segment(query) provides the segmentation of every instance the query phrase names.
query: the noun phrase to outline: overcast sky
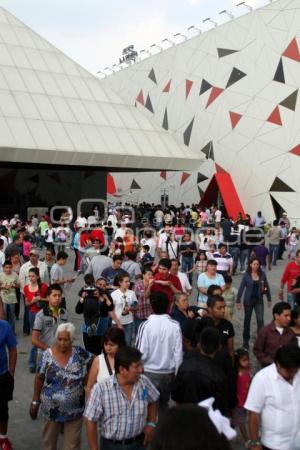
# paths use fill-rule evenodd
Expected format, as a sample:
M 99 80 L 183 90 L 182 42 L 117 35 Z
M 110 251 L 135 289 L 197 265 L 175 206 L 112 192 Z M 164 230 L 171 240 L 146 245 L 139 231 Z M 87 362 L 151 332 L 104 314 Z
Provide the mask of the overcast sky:
M 193 25 L 206 30 L 208 25 L 202 23 L 203 19 L 210 17 L 219 23 L 229 19 L 224 15 L 220 16 L 219 11 L 226 9 L 236 15 L 244 14 L 248 10 L 243 6 L 235 7 L 239 0 L 115 0 L 0 0 L 1 5 L 68 55 L 93 73 L 117 62 L 123 48 L 131 44 L 138 50 L 149 47 L 152 43 L 160 43 L 163 38 L 167 37 L 171 38 L 176 32 L 187 33 L 187 27 Z M 266 4 L 268 0 L 246 0 L 247 4 L 257 7 Z M 181 38 L 176 38 L 178 43 Z

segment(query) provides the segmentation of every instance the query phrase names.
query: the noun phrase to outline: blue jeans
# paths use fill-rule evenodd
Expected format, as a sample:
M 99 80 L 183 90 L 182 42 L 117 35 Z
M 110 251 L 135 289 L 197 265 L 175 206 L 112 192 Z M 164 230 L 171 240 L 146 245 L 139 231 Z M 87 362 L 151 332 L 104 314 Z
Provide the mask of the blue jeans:
M 269 244 L 269 251 L 271 260 L 273 265 L 276 266 L 279 245 Z
M 4 304 L 5 312 L 6 316 L 6 320 L 10 325 L 12 329 L 13 332 L 15 332 L 15 318 L 16 320 L 15 313 L 15 304 Z
M 29 368 L 36 368 L 37 353 L 37 349 L 38 350 L 36 346 L 32 346 L 29 354 L 29 358 L 28 362 Z M 35 319 L 36 313 L 34 313 L 29 310 L 28 312 L 29 316 L 30 329 L 32 330 L 34 325 L 34 321 Z
M 139 317 L 135 317 L 134 324 L 135 332 L 135 336 L 137 336 L 138 331 L 139 327 L 142 323 L 146 321 L 146 319 L 140 319 Z
M 249 343 L 250 337 L 250 327 L 253 309 L 254 309 L 256 317 L 257 325 L 257 333 L 264 325 L 264 305 L 263 301 L 259 301 L 256 299 L 251 298 L 248 304 L 244 304 L 244 311 L 245 313 L 244 320 L 243 339 L 244 345 Z
M 230 253 L 233 259 L 233 273 L 235 273 L 238 265 L 238 263 L 240 256 L 240 248 L 238 247 L 230 247 Z
M 242 249 L 241 248 L 239 257 L 240 261 L 240 271 L 244 271 L 245 269 L 246 261 L 248 257 L 248 253 L 249 253 L 248 249 Z
M 193 268 L 194 263 L 193 258 L 189 258 L 184 256 L 182 256 L 181 267 L 181 271 L 184 273 L 186 273 L 188 277 L 190 284 L 192 284 L 192 273 L 188 273 L 188 275 L 187 272 Z
M 130 323 L 122 326 L 124 331 L 126 344 L 129 346 L 131 346 L 133 342 L 134 332 L 134 322 Z
M 287 295 L 287 301 L 290 305 L 292 309 L 294 309 L 295 303 L 294 296 L 293 294 L 288 292 Z

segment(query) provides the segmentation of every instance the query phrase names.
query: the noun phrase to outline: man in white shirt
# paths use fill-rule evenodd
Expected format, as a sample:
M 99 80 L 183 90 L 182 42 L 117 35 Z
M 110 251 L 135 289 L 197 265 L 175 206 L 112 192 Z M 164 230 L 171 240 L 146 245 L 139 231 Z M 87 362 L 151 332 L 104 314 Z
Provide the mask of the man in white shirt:
M 171 259 L 171 264 L 170 273 L 178 277 L 182 288 L 182 292 L 183 292 L 189 296 L 192 292 L 192 287 L 189 281 L 187 274 L 179 271 L 179 263 L 177 259 Z
M 124 239 L 126 232 L 128 228 L 127 229 L 126 223 L 127 222 L 123 221 L 122 220 L 121 225 L 119 228 L 117 228 L 114 238 L 116 241 L 116 238 L 121 237 L 123 239 Z
M 167 241 L 172 231 L 172 227 L 170 225 L 166 224 L 163 229 L 159 232 L 158 243 L 158 248 L 159 252 L 162 252 L 167 250 Z
M 221 225 L 221 222 L 222 212 L 217 208 L 215 212 L 214 211 L 214 215 L 215 225 L 216 229 L 220 229 Z
M 86 227 L 88 222 L 87 221 L 86 217 L 84 216 L 82 212 L 81 212 L 79 216 L 77 218 L 75 224 L 77 228 L 84 228 Z
M 150 301 L 153 312 L 145 322 L 140 325 L 136 341 L 136 348 L 141 351 L 144 365 L 145 374 L 153 383 L 160 393 L 159 406 L 159 414 L 161 415 L 167 410 L 170 397 L 171 385 L 176 374 L 183 359 L 182 342 L 182 334 L 178 322 L 172 320 L 167 313 L 169 306 L 169 302 L 167 296 L 161 292 L 153 292 L 150 296 Z
M 300 374 L 299 370 L 300 366 L 300 347 L 287 345 L 278 349 L 274 359 L 274 363 L 258 372 L 252 381 L 246 402 L 244 407 L 249 411 L 248 421 L 249 427 L 249 435 L 248 448 L 252 450 L 292 450 L 295 448 L 293 443 L 300 428 Z
M 147 245 L 149 246 L 149 251 L 150 255 L 154 258 L 155 257 L 156 249 L 156 239 L 153 234 L 153 231 L 150 229 L 144 231 L 144 236 L 141 240 L 141 244 L 142 246 Z

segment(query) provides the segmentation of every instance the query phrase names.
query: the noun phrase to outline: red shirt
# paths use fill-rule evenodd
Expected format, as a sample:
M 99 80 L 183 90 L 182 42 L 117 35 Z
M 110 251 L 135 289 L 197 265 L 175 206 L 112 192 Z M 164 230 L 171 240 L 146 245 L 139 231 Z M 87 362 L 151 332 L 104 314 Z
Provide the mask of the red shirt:
M 102 245 L 106 244 L 105 243 L 105 239 L 104 232 L 101 230 L 96 228 L 91 231 L 90 236 L 93 242 L 95 239 L 99 239 Z
M 31 303 L 33 301 L 34 297 L 38 296 L 41 298 L 46 298 L 46 292 L 48 287 L 46 283 L 42 283 L 40 289 L 38 289 L 34 292 L 29 291 L 29 285 L 25 285 L 24 290 L 24 295 L 26 300 Z M 38 307 L 36 303 L 34 303 L 28 307 L 30 312 L 35 313 L 39 312 L 41 308 Z
M 283 284 L 287 283 L 287 288 L 289 292 L 292 288 L 292 283 L 299 275 L 300 277 L 300 265 L 296 264 L 293 260 L 292 262 L 288 263 L 285 269 L 281 279 L 281 283 Z
M 251 371 L 250 368 L 247 372 L 243 373 L 239 372 L 237 378 L 237 393 L 238 407 L 244 407 L 244 405 L 246 401 L 249 389 L 251 380 Z
M 168 311 L 169 313 L 173 304 L 174 293 L 173 292 L 169 286 L 162 285 L 154 282 L 151 288 L 151 292 L 162 292 L 166 294 L 168 298 L 169 302 L 169 309 Z M 154 275 L 154 280 L 171 281 L 174 287 L 180 291 L 182 291 L 182 287 L 180 281 L 178 277 L 174 275 L 169 273 L 167 278 L 165 279 L 163 278 L 161 273 L 158 273 Z
M 90 234 L 87 232 L 83 231 L 80 235 L 79 242 L 81 248 L 85 248 L 88 244 L 88 242 L 91 238 L 90 239 Z

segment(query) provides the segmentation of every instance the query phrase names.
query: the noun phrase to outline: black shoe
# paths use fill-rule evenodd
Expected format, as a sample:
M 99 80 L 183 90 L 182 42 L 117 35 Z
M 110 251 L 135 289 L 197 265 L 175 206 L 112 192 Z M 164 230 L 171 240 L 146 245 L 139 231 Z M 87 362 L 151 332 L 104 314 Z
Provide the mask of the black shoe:
M 243 348 L 247 350 L 249 350 L 249 343 L 244 342 L 243 344 Z

